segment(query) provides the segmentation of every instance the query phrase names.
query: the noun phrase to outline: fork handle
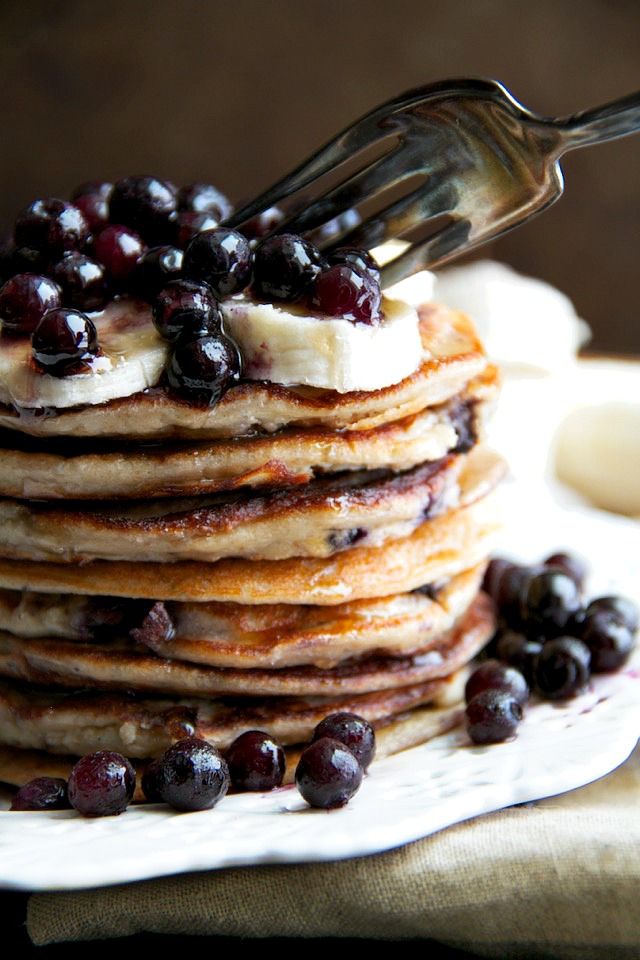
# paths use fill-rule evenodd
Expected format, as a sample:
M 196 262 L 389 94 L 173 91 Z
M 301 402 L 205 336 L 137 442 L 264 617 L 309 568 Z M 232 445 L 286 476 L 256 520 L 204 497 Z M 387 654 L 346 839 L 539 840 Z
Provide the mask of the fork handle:
M 559 154 L 578 147 L 601 142 L 640 131 L 640 91 L 618 100 L 554 121 L 553 125 L 561 135 L 559 146 Z

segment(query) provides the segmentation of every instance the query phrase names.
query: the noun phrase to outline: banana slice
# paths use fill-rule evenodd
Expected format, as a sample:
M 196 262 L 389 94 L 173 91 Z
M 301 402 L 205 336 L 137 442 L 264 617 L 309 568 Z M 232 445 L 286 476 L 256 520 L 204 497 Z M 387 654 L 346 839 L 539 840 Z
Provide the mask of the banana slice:
M 240 297 L 222 303 L 226 329 L 242 353 L 245 378 L 287 384 L 299 384 L 345 392 L 356 390 L 374 390 L 396 383 L 415 371 L 424 357 L 415 308 L 399 300 L 383 300 L 384 320 L 378 327 L 342 319 L 308 316 L 296 306 L 259 303 Z M 96 405 L 141 392 L 157 384 L 163 372 L 169 347 L 154 328 L 149 306 L 138 301 L 125 299 L 113 302 L 92 317 L 97 329 L 100 354 L 89 362 L 89 371 L 60 378 L 42 372 L 32 358 L 30 338 L 0 335 L 0 403 L 31 409 L 42 408 L 62 409 L 84 405 Z
M 243 357 L 243 376 L 248 379 L 265 380 L 286 385 L 297 384 L 334 390 L 341 393 L 360 390 L 371 391 L 395 384 L 414 372 L 424 357 L 416 309 L 402 301 L 383 298 L 383 322 L 377 326 L 345 319 L 314 316 L 295 306 L 256 302 L 241 296 L 232 298 L 222 304 L 226 330 L 239 346 Z
M 30 338 L 5 336 L 0 336 L 0 402 L 26 408 L 67 408 L 79 405 L 94 405 L 143 391 L 157 383 L 165 365 L 168 347 L 157 332 L 152 322 L 150 308 L 141 302 L 124 300 L 111 302 L 104 311 L 90 315 L 97 329 L 100 354 L 91 361 L 87 372 L 64 377 L 56 377 L 41 371 L 32 359 Z

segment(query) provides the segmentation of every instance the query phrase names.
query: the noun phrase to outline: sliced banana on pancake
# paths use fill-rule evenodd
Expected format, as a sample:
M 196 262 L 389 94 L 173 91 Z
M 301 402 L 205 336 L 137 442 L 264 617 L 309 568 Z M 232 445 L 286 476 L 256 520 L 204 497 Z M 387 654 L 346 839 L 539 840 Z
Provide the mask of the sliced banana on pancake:
M 242 381 L 231 387 L 214 408 L 194 405 L 163 389 L 154 388 L 102 403 L 40 407 L 19 404 L 7 394 L 0 409 L 0 426 L 36 436 L 112 436 L 132 439 L 157 438 L 230 439 L 249 435 L 258 431 L 271 433 L 288 426 L 318 426 L 340 429 L 365 430 L 415 414 L 429 406 L 446 402 L 460 392 L 468 382 L 482 373 L 488 362 L 473 325 L 464 315 L 430 304 L 420 310 L 420 334 L 425 354 L 417 370 L 399 383 L 377 390 L 345 393 L 310 387 L 291 387 L 259 381 Z
M 86 361 L 87 371 L 59 378 L 43 372 L 32 360 L 30 338 L 5 336 L 0 339 L 0 403 L 21 409 L 42 410 L 52 409 L 61 410 L 89 404 L 96 405 L 144 391 L 158 384 L 166 362 L 169 344 L 160 337 L 152 323 L 149 306 L 139 301 L 124 299 L 110 302 L 104 310 L 92 316 L 100 346 L 99 354 Z

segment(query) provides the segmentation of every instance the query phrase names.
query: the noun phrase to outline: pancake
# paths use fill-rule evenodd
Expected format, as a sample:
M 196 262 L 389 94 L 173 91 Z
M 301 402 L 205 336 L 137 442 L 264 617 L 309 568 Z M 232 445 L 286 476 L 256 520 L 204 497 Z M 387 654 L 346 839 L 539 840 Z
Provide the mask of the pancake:
M 6 746 L 47 751 L 52 754 L 82 754 L 98 749 L 115 749 L 135 758 L 155 757 L 177 739 L 187 736 L 200 736 L 224 748 L 246 729 L 267 729 L 285 745 L 299 744 L 309 739 L 314 727 L 327 713 L 344 710 L 357 713 L 372 722 L 379 723 L 442 697 L 455 679 L 450 678 L 356 696 L 271 699 L 267 701 L 232 699 L 207 701 L 194 697 L 172 698 L 139 696 L 127 694 L 79 691 L 35 690 L 24 685 L 0 681 L 0 737 Z
M 353 470 L 389 469 L 402 472 L 422 463 L 438 460 L 452 452 L 461 452 L 484 433 L 484 425 L 497 393 L 497 375 L 494 367 L 489 367 L 453 400 L 370 430 L 331 431 L 327 427 L 285 428 L 272 435 L 193 443 L 135 444 L 129 442 L 83 439 L 79 441 L 29 437 L 5 430 L 0 440 L 0 496 L 43 499 L 95 499 L 192 496 L 243 487 L 273 487 L 304 483 L 321 474 Z
M 78 757 L 96 749 L 112 749 L 131 756 L 137 775 L 136 801 L 144 801 L 140 780 L 149 759 L 157 757 L 179 737 L 196 733 L 224 749 L 246 728 L 268 727 L 284 743 L 287 762 L 284 783 L 292 783 L 298 755 L 317 723 L 330 712 L 343 710 L 364 715 L 376 730 L 376 759 L 381 759 L 449 731 L 460 722 L 460 696 L 468 673 L 464 670 L 447 678 L 410 688 L 355 697 L 290 701 L 278 705 L 271 701 L 270 710 L 247 703 L 227 706 L 217 710 L 215 721 L 207 719 L 212 703 L 193 700 L 176 702 L 98 694 L 68 694 L 43 700 L 41 695 L 8 683 L 0 683 L 0 738 L 12 742 L 41 744 L 39 748 L 0 744 L 0 782 L 18 786 L 38 776 L 67 777 Z M 133 752 L 149 755 L 139 758 Z
M 16 590 L 186 601 L 219 601 L 251 604 L 278 603 L 333 605 L 351 600 L 403 593 L 460 572 L 486 559 L 493 547 L 500 527 L 498 499 L 485 491 L 485 495 L 470 505 L 436 517 L 422 524 L 410 535 L 377 547 L 345 549 L 329 559 L 308 557 L 261 561 L 231 559 L 208 563 L 189 561 L 169 563 L 133 563 L 97 560 L 83 565 L 0 559 L 0 587 Z
M 0 778 L 25 767 L 50 769 L 50 757 L 59 757 L 61 765 L 98 748 L 116 749 L 143 765 L 184 735 L 197 735 L 223 747 L 248 728 L 268 729 L 295 756 L 323 716 L 341 709 L 359 713 L 377 726 L 380 756 L 437 734 L 459 719 L 459 710 L 442 706 L 443 698 L 460 695 L 461 676 L 495 630 L 491 604 L 478 587 L 500 523 L 496 492 L 505 464 L 480 443 L 499 380 L 466 316 L 431 304 L 420 309 L 423 360 L 413 374 L 392 387 L 348 393 L 249 380 L 236 382 L 212 409 L 187 402 L 153 379 L 153 388 L 79 406 L 71 384 L 54 383 L 57 408 L 46 408 L 24 387 L 20 407 L 4 391 L 0 417 L 0 677 Z M 146 338 L 149 328 L 148 309 L 137 305 L 133 318 Z M 129 306 L 118 300 L 112 312 L 125 331 Z M 128 359 L 107 356 L 104 362 L 126 367 Z M 32 371 L 23 384 L 39 390 Z M 88 380 L 82 398 L 95 390 Z
M 344 660 L 373 652 L 395 655 L 415 651 L 452 628 L 468 607 L 479 588 L 485 565 L 481 564 L 440 584 L 428 585 L 412 593 L 358 601 L 332 607 L 315 607 L 311 605 L 276 605 L 250 606 L 241 604 L 129 601 L 107 598 L 0 591 L 0 629 L 17 637 L 59 639 L 87 643 L 131 637 L 160 657 L 219 667 L 245 668 L 266 665 L 277 668 L 309 664 L 327 668 Z
M 195 695 L 205 698 L 234 695 L 254 697 L 355 694 L 413 684 L 445 676 L 463 666 L 484 646 L 494 632 L 494 622 L 489 600 L 478 594 L 459 625 L 437 636 L 414 653 L 395 656 L 373 654 L 342 662 L 330 668 L 310 666 L 242 669 L 207 667 L 176 660 L 160 658 L 126 641 L 100 642 L 85 644 L 57 639 L 18 638 L 0 631 L 0 675 L 40 685 L 78 686 L 79 680 L 86 688 L 127 689 L 158 694 Z
M 421 523 L 464 502 L 457 480 L 466 463 L 462 455 L 419 466 L 400 475 L 386 471 L 352 473 L 318 479 L 303 485 L 258 495 L 236 494 L 174 500 L 90 503 L 74 510 L 75 504 L 24 502 L 0 499 L 0 552 L 6 557 L 76 563 L 96 559 L 167 562 L 186 559 L 212 562 L 229 557 L 265 560 L 310 556 L 327 557 L 356 543 L 373 547 L 411 532 Z
M 258 560 L 278 560 L 293 557 L 329 557 L 355 544 L 362 548 L 375 547 L 410 534 L 417 526 L 477 499 L 484 488 L 492 486 L 497 464 L 481 449 L 466 455 L 452 455 L 439 462 L 425 464 L 404 473 L 348 473 L 261 495 L 134 502 L 99 503 L 77 509 L 65 504 L 0 500 L 0 553 L 5 557 L 75 563 L 99 559 L 153 562 L 200 560 L 210 563 L 230 557 Z
M 322 427 L 333 429 L 366 430 L 416 414 L 428 407 L 444 403 L 460 393 L 469 381 L 482 374 L 487 365 L 486 357 L 472 323 L 465 315 L 434 305 L 427 305 L 419 310 L 424 359 L 414 374 L 397 384 L 377 390 L 341 394 L 336 391 L 296 387 L 258 381 L 241 381 L 230 388 L 215 407 L 200 407 L 189 403 L 159 388 L 103 403 L 67 409 L 16 407 L 7 402 L 0 405 L 0 427 L 36 436 L 123 437 L 130 439 L 228 439 L 246 436 L 258 431 L 272 433 L 289 426 Z

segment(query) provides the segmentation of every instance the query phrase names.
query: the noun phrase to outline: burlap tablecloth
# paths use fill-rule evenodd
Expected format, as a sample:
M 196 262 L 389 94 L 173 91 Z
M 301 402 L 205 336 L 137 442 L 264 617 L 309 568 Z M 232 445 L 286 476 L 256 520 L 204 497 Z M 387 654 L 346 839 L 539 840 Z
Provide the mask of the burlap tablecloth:
M 640 747 L 624 764 L 602 780 L 566 794 L 472 819 L 417 842 L 383 854 L 332 863 L 264 866 L 194 873 L 132 884 L 77 892 L 32 895 L 28 906 L 27 927 L 34 944 L 128 936 L 142 932 L 250 937 L 345 937 L 387 939 L 426 938 L 485 956 L 503 957 L 605 958 L 640 957 L 640 912 L 638 908 L 640 871 Z

